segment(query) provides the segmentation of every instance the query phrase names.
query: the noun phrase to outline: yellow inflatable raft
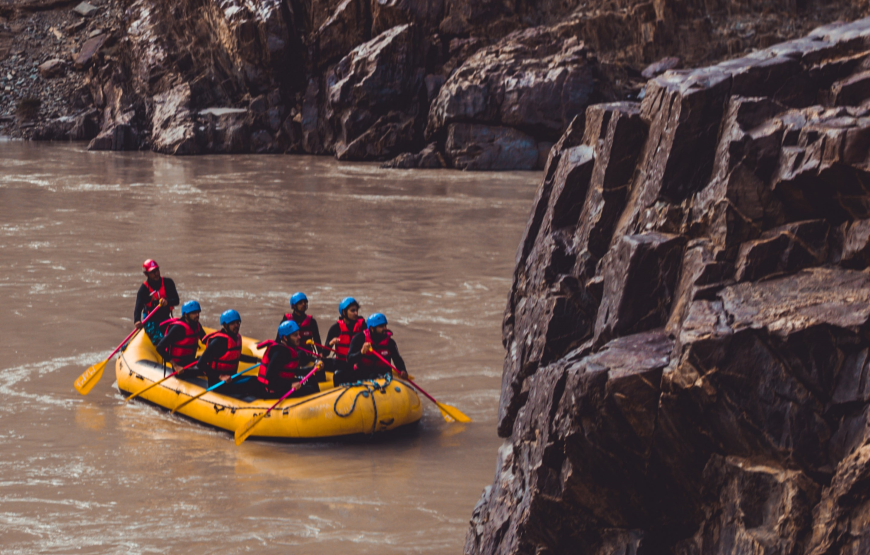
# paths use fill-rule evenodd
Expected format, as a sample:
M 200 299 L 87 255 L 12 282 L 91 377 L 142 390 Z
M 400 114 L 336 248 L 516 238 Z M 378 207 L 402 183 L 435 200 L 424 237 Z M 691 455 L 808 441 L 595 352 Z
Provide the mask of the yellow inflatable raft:
M 320 384 L 322 392 L 304 397 L 287 399 L 258 424 L 252 436 L 279 438 L 317 438 L 388 431 L 419 421 L 422 415 L 421 402 L 415 390 L 401 380 L 384 378 L 365 382 L 361 385 L 332 387 L 332 382 Z M 242 398 L 210 392 L 180 409 L 179 413 L 203 423 L 233 432 L 250 419 L 268 409 L 277 399 Z M 135 393 L 164 378 L 164 369 L 161 358 L 146 333 L 138 333 L 116 361 L 116 375 L 119 388 L 124 393 Z M 205 390 L 208 383 L 203 379 L 178 379 L 173 377 L 144 393 L 139 398 L 170 410 Z M 256 340 L 244 337 L 242 353 L 261 357 L 264 350 L 256 350 Z M 252 365 L 243 363 L 239 371 Z

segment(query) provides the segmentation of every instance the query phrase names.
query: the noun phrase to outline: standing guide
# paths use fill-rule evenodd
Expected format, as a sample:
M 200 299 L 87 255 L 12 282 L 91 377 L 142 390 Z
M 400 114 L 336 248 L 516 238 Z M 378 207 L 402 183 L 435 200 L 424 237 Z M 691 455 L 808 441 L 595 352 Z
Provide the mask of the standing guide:
M 169 278 L 162 278 L 159 266 L 154 260 L 148 259 L 143 264 L 143 272 L 147 278 L 140 287 L 137 294 L 133 320 L 137 329 L 144 328 L 147 335 L 156 346 L 163 336 L 158 324 L 172 318 L 172 310 L 180 301 L 174 281 Z M 160 309 L 143 327 L 142 319 L 159 305 Z

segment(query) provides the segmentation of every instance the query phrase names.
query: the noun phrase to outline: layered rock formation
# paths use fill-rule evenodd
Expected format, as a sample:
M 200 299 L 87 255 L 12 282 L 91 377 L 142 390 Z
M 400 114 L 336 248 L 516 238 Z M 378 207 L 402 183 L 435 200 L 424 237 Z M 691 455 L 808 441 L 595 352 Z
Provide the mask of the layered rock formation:
M 852 555 L 870 552 L 870 149 L 870 18 L 818 28 L 808 36 L 703 69 L 669 71 L 647 83 L 642 101 L 593 105 L 574 120 L 552 150 L 521 245 L 504 323 L 505 360 L 498 429 L 503 438 L 495 480 L 475 507 L 465 549 L 468 554 L 581 553 L 599 555 Z
M 332 154 L 343 160 L 389 160 L 392 167 L 449 166 L 465 169 L 541 169 L 554 142 L 590 103 L 636 97 L 646 79 L 668 68 L 709 62 L 796 36 L 818 24 L 860 14 L 867 0 L 851 0 L 833 3 L 816 0 L 748 2 L 729 0 L 613 0 L 528 2 L 524 0 L 253 0 L 103 0 L 86 15 L 72 14 L 72 4 L 50 0 L 3 0 L 0 4 L 0 87 L 10 94 L 0 100 L 0 132 L 46 139 L 93 138 L 93 149 L 149 148 L 168 154 L 255 152 Z M 45 107 L 34 122 L 14 117 L 17 102 L 38 97 Z M 50 85 L 61 78 L 36 75 L 36 68 L 52 59 L 64 62 L 64 87 Z

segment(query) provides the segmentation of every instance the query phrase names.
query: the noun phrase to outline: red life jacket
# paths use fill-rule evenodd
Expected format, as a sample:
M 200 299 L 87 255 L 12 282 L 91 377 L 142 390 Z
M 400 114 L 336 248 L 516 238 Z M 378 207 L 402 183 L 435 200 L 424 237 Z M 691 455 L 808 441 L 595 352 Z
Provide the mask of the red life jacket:
M 181 318 L 174 318 L 161 323 L 160 327 L 165 334 L 172 325 L 178 325 L 182 326 L 185 332 L 184 338 L 172 344 L 169 353 L 171 360 L 176 361 L 183 358 L 187 358 L 195 356 L 197 351 L 199 340 L 199 336 L 202 329 L 198 322 L 195 328 Z
M 306 316 L 302 323 L 298 324 L 299 326 L 299 332 L 302 343 L 304 343 L 308 340 L 313 338 L 313 330 L 311 326 L 312 317 L 310 315 L 306 315 Z M 286 321 L 293 321 L 293 314 L 287 312 L 284 316 Z
M 338 338 L 338 342 L 335 347 L 336 360 L 346 361 L 352 337 L 363 330 L 363 326 L 365 325 L 365 321 L 363 318 L 359 318 L 356 322 L 352 331 L 348 329 L 343 318 L 341 318 L 337 321 L 340 328 L 340 333 Z
M 391 352 L 389 348 L 389 341 L 392 335 L 392 331 L 385 330 L 383 339 L 376 343 L 372 340 L 370 329 L 366 329 L 364 332 L 366 342 L 371 343 L 373 351 L 379 354 L 385 359 L 389 361 L 391 358 Z M 391 367 L 373 354 L 367 354 L 362 356 L 360 364 L 361 369 L 370 370 L 383 370 L 385 373 L 391 371 Z
M 206 346 L 212 338 L 221 337 L 227 339 L 227 351 L 218 359 L 210 363 L 211 369 L 222 374 L 237 374 L 242 346 L 242 337 L 238 334 L 232 336 L 221 330 L 208 334 L 204 339 Z
M 299 367 L 299 356 L 297 350 L 289 346 L 281 344 L 273 340 L 267 340 L 257 344 L 257 348 L 266 347 L 258 373 L 258 380 L 262 383 L 268 386 L 269 382 L 267 376 L 267 372 L 271 354 L 274 347 L 281 346 L 286 347 L 290 352 L 291 356 L 290 361 L 278 372 L 278 377 L 282 379 L 289 380 L 297 379 L 297 371 Z
M 161 277 L 161 281 L 159 289 L 155 291 L 149 284 L 147 279 L 143 282 L 150 294 L 148 303 L 146 304 L 146 308 L 149 312 L 156 308 L 160 300 L 166 298 L 166 294 L 164 282 L 164 278 Z

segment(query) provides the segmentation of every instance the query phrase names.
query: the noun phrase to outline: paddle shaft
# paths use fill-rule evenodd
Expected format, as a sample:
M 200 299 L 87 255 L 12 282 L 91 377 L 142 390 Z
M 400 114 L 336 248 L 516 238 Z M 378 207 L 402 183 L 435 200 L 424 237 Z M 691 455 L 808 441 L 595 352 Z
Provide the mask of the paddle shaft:
M 140 395 L 146 391 L 162 383 L 180 373 L 192 367 L 197 364 L 198 360 L 186 366 L 180 370 L 176 371 L 160 380 L 148 386 L 136 393 L 126 398 L 125 403 L 136 397 Z
M 438 404 L 438 402 L 415 382 L 408 377 L 408 381 L 413 384 L 414 388 L 422 393 L 430 400 L 434 403 Z M 391 364 L 382 356 L 379 353 L 372 349 L 373 350 L 369 351 L 377 357 L 387 365 L 401 375 L 403 373 Z
M 300 347 L 294 347 L 314 357 L 323 359 L 322 355 L 320 355 L 316 353 Z
M 313 345 L 322 349 L 324 349 L 334 353 L 338 353 L 337 352 L 335 349 L 322 345 L 312 342 L 312 346 Z
M 133 335 L 139 331 L 139 328 L 135 328 L 118 346 L 105 360 L 110 360 L 130 339 Z M 156 313 L 160 306 L 158 306 L 146 316 L 146 318 L 142 320 L 142 325 L 146 322 Z
M 299 386 L 294 387 L 289 391 L 285 394 L 263 414 L 263 418 L 267 415 L 276 407 L 283 401 L 293 393 L 311 377 L 318 369 L 315 365 L 315 368 L 310 372 L 300 381 Z
M 231 376 L 229 379 L 221 381 L 210 387 L 203 392 L 204 393 L 212 391 L 225 384 L 232 381 L 236 378 L 262 365 L 262 363 L 258 363 L 246 369 Z
M 174 413 L 184 406 L 210 392 L 216 389 L 242 375 L 250 371 L 259 367 L 263 363 L 258 363 L 232 376 L 227 380 L 221 381 L 198 394 L 174 408 L 172 412 Z

